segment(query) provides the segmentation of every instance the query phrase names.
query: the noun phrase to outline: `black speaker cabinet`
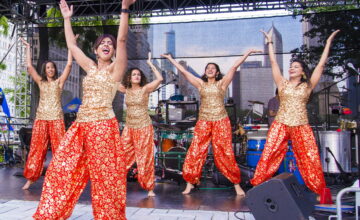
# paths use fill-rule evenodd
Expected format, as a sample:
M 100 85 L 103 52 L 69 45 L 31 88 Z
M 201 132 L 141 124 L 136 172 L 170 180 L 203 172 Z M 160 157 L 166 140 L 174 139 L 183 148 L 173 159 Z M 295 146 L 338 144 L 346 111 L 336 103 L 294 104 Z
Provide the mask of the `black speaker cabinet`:
M 295 176 L 289 173 L 283 173 L 249 190 L 246 195 L 246 202 L 256 220 L 287 220 L 308 219 L 314 208 L 316 201 L 316 195 L 305 188 L 305 186 L 299 184 Z

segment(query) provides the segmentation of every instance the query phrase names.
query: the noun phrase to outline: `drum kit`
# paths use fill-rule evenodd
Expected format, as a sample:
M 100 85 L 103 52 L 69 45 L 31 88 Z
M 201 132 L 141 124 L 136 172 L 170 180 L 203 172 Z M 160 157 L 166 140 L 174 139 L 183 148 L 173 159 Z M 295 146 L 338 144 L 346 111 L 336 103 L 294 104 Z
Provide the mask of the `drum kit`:
M 162 170 L 162 177 L 167 178 L 170 176 L 173 180 L 174 174 L 182 180 L 182 166 L 184 162 L 187 150 L 191 143 L 193 135 L 193 128 L 184 129 L 175 125 L 153 122 L 156 132 L 155 136 L 158 141 L 156 156 L 156 162 L 157 170 Z M 233 148 L 238 164 L 242 170 L 242 177 L 244 185 L 248 185 L 254 173 L 259 161 L 265 145 L 268 129 L 268 124 L 258 124 L 238 123 L 237 128 L 233 133 Z M 341 132 L 335 131 L 319 131 L 319 138 L 318 142 L 322 164 L 324 172 L 330 174 L 351 173 L 351 161 L 350 132 L 346 131 Z M 287 153 L 277 173 L 289 172 L 294 174 L 300 183 L 305 184 L 300 174 L 292 148 L 291 140 L 289 140 Z M 253 115 L 256 114 L 260 116 L 263 112 L 262 107 L 264 103 L 250 100 L 251 108 L 245 117 L 243 122 L 254 122 Z M 342 129 L 355 129 L 357 126 L 353 121 L 343 120 L 340 123 Z M 208 164 L 214 163 L 210 147 L 207 161 L 204 167 L 214 167 Z M 209 171 L 213 170 L 215 173 L 215 169 L 210 169 Z M 166 174 L 171 172 L 171 175 Z

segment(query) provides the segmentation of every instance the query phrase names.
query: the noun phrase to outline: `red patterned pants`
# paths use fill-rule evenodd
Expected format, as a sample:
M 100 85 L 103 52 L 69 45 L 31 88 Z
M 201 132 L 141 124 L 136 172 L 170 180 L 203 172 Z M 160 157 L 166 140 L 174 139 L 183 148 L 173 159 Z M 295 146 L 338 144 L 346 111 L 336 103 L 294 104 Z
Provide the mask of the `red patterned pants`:
M 32 131 L 30 150 L 26 163 L 24 174 L 25 178 L 34 182 L 41 176 L 49 142 L 50 141 L 52 152 L 54 156 L 56 151 L 65 132 L 65 127 L 64 122 L 61 118 L 61 120 L 35 120 Z
M 183 177 L 185 181 L 194 184 L 198 184 L 200 181 L 202 168 L 205 162 L 208 152 L 208 147 L 211 140 L 214 156 L 215 165 L 225 177 L 229 179 L 232 183 L 236 184 L 240 183 L 240 170 L 236 162 L 232 146 L 232 134 L 230 121 L 228 117 L 217 121 L 209 121 L 199 120 L 195 126 L 194 135 L 191 145 L 188 150 L 183 167 Z
M 326 187 L 319 154 L 317 144 L 311 128 L 308 124 L 299 126 L 290 126 L 274 121 L 272 124 L 268 134 L 265 146 L 261 157 L 255 171 L 254 178 L 250 181 L 254 185 L 258 185 L 271 178 L 278 169 L 287 152 L 287 144 L 289 139 L 292 139 L 293 150 L 297 165 L 306 185 L 313 191 L 318 194 L 322 193 L 322 189 Z
M 130 128 L 126 126 L 123 131 L 121 138 L 121 143 L 124 149 L 126 157 L 126 165 L 127 171 L 136 161 L 138 172 L 138 180 L 142 188 L 148 191 L 154 189 L 155 172 L 154 169 L 154 132 L 152 124 L 142 128 Z
M 46 175 L 40 202 L 36 212 L 33 217 L 36 219 L 42 219 L 51 220 L 66 219 L 70 216 L 79 197 L 86 185 L 89 179 L 91 180 L 91 194 L 94 218 L 105 220 L 114 219 L 121 220 L 126 219 L 125 214 L 126 190 L 126 181 L 125 160 L 123 151 L 120 144 L 120 134 L 117 119 L 113 119 L 90 122 L 75 122 L 66 133 L 53 159 L 50 164 Z

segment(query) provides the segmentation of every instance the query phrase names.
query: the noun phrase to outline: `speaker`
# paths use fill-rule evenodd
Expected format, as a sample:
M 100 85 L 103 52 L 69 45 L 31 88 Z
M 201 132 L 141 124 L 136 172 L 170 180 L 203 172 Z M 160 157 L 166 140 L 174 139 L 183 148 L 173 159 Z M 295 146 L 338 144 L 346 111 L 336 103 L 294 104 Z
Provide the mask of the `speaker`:
M 246 202 L 255 219 L 268 220 L 281 220 L 290 219 L 294 220 L 299 219 L 309 219 L 310 214 L 313 212 L 316 201 L 316 195 L 308 190 L 303 185 L 299 184 L 295 176 L 289 173 L 283 173 L 249 190 L 246 195 Z

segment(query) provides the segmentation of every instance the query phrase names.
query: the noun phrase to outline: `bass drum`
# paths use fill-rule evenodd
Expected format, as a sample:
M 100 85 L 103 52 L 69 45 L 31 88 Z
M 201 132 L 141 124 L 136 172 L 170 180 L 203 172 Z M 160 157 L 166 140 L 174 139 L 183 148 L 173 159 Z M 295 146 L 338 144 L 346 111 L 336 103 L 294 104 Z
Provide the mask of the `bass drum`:
M 186 153 L 186 149 L 183 147 L 176 146 L 171 148 L 165 154 L 163 163 L 165 168 L 175 170 L 182 171 L 182 167 L 185 159 Z

